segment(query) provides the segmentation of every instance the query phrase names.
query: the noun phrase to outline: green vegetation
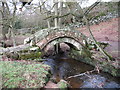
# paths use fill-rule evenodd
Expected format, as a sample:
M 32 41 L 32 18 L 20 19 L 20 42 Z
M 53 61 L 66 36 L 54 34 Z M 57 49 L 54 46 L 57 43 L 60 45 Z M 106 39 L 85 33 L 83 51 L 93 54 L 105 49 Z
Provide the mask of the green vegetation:
M 30 52 L 32 53 L 22 54 L 20 55 L 20 59 L 25 60 L 30 59 L 34 60 L 32 59 L 40 58 L 41 54 L 41 52 Z
M 99 12 L 101 13 L 96 14 L 96 16 L 89 15 L 88 17 L 90 21 L 92 19 L 97 19 L 102 16 L 106 16 L 107 13 L 103 12 Z
M 24 60 L 30 60 L 39 59 L 37 60 L 41 59 L 42 52 L 41 54 L 39 46 L 38 48 L 35 46 L 31 46 L 23 50 L 18 52 L 19 54 L 19 59 Z M 33 49 L 34 49 L 35 47 L 35 50 L 30 50 Z
M 1 61 L 0 64 L 0 68 L 2 68 L 2 71 L 1 69 L 0 73 L 2 73 L 2 87 L 5 88 L 39 88 L 43 87 L 45 83 L 49 80 L 49 75 L 50 75 L 49 71 L 50 67 L 47 65 L 46 65 L 39 63 L 29 62 L 25 62 L 9 61 Z
M 59 80 L 61 81 L 57 83 L 57 84 L 60 89 L 61 90 L 67 90 L 68 86 L 68 83 L 64 80 Z
M 107 5 L 109 9 L 108 8 L 108 12 L 113 12 L 118 10 L 118 3 L 116 2 L 113 3 L 109 2 L 108 1 Z
M 22 28 L 22 24 L 20 23 L 23 23 L 19 20 L 20 21 L 16 21 L 14 27 L 16 29 L 21 29 Z

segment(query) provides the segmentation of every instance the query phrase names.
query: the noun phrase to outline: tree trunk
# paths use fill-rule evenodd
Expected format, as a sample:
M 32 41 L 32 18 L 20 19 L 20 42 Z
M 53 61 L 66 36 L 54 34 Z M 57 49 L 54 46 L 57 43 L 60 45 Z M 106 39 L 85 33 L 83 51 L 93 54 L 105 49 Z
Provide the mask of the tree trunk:
M 49 16 L 49 12 L 46 8 L 44 4 L 43 5 L 43 7 L 46 12 L 47 10 L 46 15 L 47 18 Z M 52 27 L 50 25 L 50 22 L 48 18 L 47 21 L 48 28 Z M 42 1 L 43 4 L 45 2 Z M 40 10 L 41 12 L 41 8 L 40 6 Z
M 12 35 L 11 32 L 11 30 L 9 28 L 8 35 L 8 39 L 10 39 Z
M 3 40 L 7 40 L 7 35 L 6 37 L 7 31 L 8 28 L 4 25 L 2 27 L 2 36 Z
M 87 28 L 91 36 L 91 38 L 94 42 L 97 47 L 101 52 L 102 54 L 103 52 L 103 56 L 104 55 L 109 59 L 107 60 L 112 60 L 112 56 L 110 55 L 100 47 L 93 35 L 91 29 L 90 31 L 90 26 L 84 11 L 83 10 L 80 5 L 76 2 L 76 3 L 73 4 L 75 5 L 72 4 L 71 8 L 68 2 L 67 4 L 70 8 L 71 9 L 71 13 L 76 9 L 80 10 L 79 11 L 79 14 L 78 12 L 74 12 L 73 15 L 76 15 L 74 16 L 78 17 L 82 16 L 86 23 Z M 90 11 L 91 10 L 99 3 L 96 3 L 91 6 L 93 7 L 90 7 L 90 9 L 88 9 L 86 13 L 89 13 Z M 80 12 L 81 15 L 79 15 Z M 97 0 L 99 1 L 101 0 Z M 75 7 L 72 7 L 73 6 Z M 73 8 L 74 8 L 74 9 L 73 10 Z
M 91 30 L 90 31 L 90 26 L 86 16 L 85 16 L 83 11 L 81 7 L 82 6 L 77 5 L 82 14 L 83 16 L 84 14 L 83 19 L 85 20 L 87 27 L 88 30 L 91 36 L 91 37 L 95 44 L 98 48 L 103 54 L 104 55 L 109 59 L 107 60 L 112 60 L 112 56 L 111 56 L 105 51 L 103 51 L 105 50 L 101 48 L 94 37 Z
M 15 29 L 14 27 L 15 23 L 15 18 L 17 7 L 16 8 L 16 3 L 14 2 L 13 1 L 14 9 L 12 16 L 11 27 L 11 31 L 13 43 L 14 48 L 16 46 L 15 35 L 14 33 Z
M 76 16 L 71 17 L 73 18 L 73 21 L 71 22 L 75 23 L 76 22 L 75 17 Z
M 62 14 L 63 2 L 60 2 L 60 7 L 59 16 L 62 16 Z M 62 18 L 59 18 L 59 25 L 61 28 L 62 24 Z
M 15 52 L 23 50 L 31 46 L 29 45 L 31 44 L 27 44 L 25 45 L 21 45 L 13 47 L 6 48 L 0 49 L 0 54 L 2 54 L 8 52 Z
M 7 38 L 6 34 L 8 33 L 9 27 L 8 15 L 7 12 L 8 14 L 6 7 L 5 8 L 5 4 L 6 3 L 2 2 L 2 13 L 1 11 L 2 15 L 1 13 L 2 17 L 2 32 L 3 40 L 6 40 Z
M 50 26 L 50 22 L 48 18 L 47 20 L 48 28 L 52 27 Z M 48 17 L 48 13 L 46 13 L 46 17 Z
M 48 28 L 52 27 L 50 25 L 50 24 L 49 20 L 47 20 Z
M 57 16 L 58 16 L 58 3 L 54 3 L 56 4 L 54 10 L 55 8 L 55 16 Z M 58 27 L 58 18 L 56 17 L 55 20 L 55 27 Z

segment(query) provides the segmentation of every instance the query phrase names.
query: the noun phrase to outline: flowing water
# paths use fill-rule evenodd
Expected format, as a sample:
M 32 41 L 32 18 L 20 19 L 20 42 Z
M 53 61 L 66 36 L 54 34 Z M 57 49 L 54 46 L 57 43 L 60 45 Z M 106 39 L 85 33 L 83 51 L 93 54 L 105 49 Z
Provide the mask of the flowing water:
M 62 79 L 66 80 L 69 84 L 70 84 L 71 88 L 120 88 L 120 78 L 118 77 L 114 77 L 107 73 L 102 73 L 104 72 L 97 73 L 95 72 L 86 76 L 86 75 L 81 76 L 77 77 L 69 78 L 67 77 L 72 76 L 82 73 L 83 73 L 87 71 L 90 71 L 94 69 L 94 67 L 79 61 L 69 58 L 63 55 L 55 55 L 57 56 L 47 59 L 48 60 L 44 62 L 44 63 L 51 66 L 51 71 L 56 82 L 59 82 L 61 78 Z

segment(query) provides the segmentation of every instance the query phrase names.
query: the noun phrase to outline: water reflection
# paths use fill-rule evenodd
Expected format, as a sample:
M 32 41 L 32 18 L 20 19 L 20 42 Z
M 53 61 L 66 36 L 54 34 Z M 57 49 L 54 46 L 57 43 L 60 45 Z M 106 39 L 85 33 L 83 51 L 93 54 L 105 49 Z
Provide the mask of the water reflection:
M 88 78 L 84 80 L 83 85 L 79 88 L 120 88 L 120 84 L 119 84 L 114 81 L 108 80 L 109 79 L 100 75 L 90 75 L 91 78 Z

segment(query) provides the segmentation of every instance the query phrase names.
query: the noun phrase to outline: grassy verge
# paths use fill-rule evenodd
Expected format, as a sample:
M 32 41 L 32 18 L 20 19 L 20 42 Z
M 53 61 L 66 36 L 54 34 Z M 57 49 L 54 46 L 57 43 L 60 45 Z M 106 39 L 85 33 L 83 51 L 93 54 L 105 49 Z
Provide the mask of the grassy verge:
M 2 72 L 2 88 L 40 88 L 44 86 L 45 84 L 49 79 L 50 73 L 49 74 L 50 67 L 47 65 L 45 65 L 40 63 L 30 62 L 26 62 L 10 61 L 0 61 L 0 68 L 3 68 L 0 71 L 1 74 Z

